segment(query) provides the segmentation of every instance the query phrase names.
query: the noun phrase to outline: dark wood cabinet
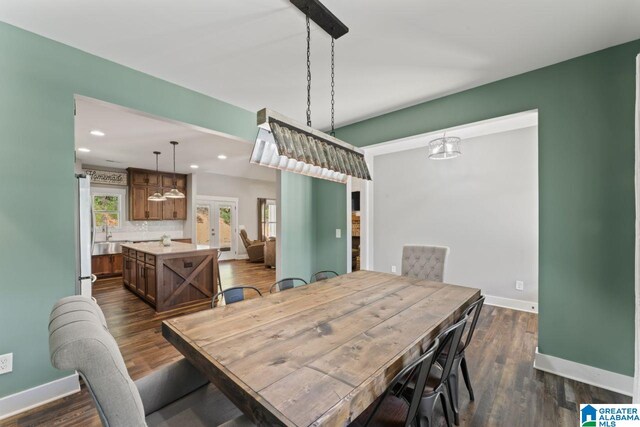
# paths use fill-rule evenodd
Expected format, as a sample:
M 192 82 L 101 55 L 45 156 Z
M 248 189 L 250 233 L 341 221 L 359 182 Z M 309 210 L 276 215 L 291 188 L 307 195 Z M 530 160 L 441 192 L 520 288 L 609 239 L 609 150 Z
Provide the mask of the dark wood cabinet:
M 145 264 L 144 271 L 145 269 L 145 274 L 146 290 L 145 294 L 148 300 L 152 303 L 156 304 L 156 269 L 155 265 Z
M 146 296 L 146 291 L 147 285 L 146 287 L 145 270 L 145 266 L 144 262 L 138 261 L 136 263 L 136 290 L 138 294 L 142 296 Z
M 122 254 L 109 254 L 105 255 L 100 255 L 92 256 L 92 273 L 98 277 L 108 277 L 121 275 L 123 272 L 123 258 Z
M 147 198 L 159 190 L 163 193 L 173 188 L 174 182 L 174 177 L 172 173 L 167 173 L 128 168 L 129 178 L 129 220 L 186 220 L 186 211 L 187 201 L 186 197 L 182 199 L 170 199 L 160 202 L 149 201 Z M 183 174 L 175 174 L 175 181 L 176 188 L 186 195 L 187 193 L 187 176 Z

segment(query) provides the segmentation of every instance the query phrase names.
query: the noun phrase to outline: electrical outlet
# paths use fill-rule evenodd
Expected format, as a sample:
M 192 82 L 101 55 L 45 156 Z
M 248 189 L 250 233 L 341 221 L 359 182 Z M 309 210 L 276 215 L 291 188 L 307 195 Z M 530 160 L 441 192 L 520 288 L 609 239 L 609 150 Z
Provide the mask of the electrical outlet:
M 341 238 L 341 229 L 336 229 L 336 238 Z
M 516 290 L 521 291 L 525 290 L 524 289 L 524 282 L 522 281 L 516 281 L 515 286 Z
M 391 266 L 391 271 L 392 273 L 396 273 L 396 266 L 394 265 Z
M 12 353 L 8 353 L 0 356 L 0 375 L 3 374 L 12 372 L 13 367 L 12 365 L 13 359 L 13 355 Z

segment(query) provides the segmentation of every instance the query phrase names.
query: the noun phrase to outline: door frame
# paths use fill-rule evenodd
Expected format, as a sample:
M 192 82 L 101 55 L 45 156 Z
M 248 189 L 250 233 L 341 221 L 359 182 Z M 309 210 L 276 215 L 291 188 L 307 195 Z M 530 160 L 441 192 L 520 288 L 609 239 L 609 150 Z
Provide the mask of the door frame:
M 238 259 L 238 222 L 240 209 L 239 202 L 239 198 L 234 197 L 218 196 L 211 196 L 197 195 L 193 198 L 195 202 L 193 216 L 194 230 L 196 226 L 195 216 L 197 212 L 197 206 L 199 201 L 216 202 L 231 202 L 235 203 L 236 209 L 235 215 L 232 219 L 232 228 L 236 229 L 232 233 L 232 244 L 235 249 L 235 253 L 233 255 L 230 259 Z M 194 232 L 195 239 L 195 243 L 197 246 L 197 233 Z

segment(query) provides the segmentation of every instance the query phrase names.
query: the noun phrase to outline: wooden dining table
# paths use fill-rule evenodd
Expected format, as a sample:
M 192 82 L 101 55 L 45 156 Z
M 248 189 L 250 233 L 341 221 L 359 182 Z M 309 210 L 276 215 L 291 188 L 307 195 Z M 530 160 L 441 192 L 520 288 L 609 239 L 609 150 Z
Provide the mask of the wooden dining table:
M 370 271 L 359 271 L 304 286 L 164 321 L 162 327 L 163 336 L 171 343 L 239 408 L 258 425 L 309 426 L 346 426 L 383 393 L 395 375 L 419 355 L 423 347 L 429 344 L 441 330 L 454 323 L 468 306 L 481 295 L 478 289 Z

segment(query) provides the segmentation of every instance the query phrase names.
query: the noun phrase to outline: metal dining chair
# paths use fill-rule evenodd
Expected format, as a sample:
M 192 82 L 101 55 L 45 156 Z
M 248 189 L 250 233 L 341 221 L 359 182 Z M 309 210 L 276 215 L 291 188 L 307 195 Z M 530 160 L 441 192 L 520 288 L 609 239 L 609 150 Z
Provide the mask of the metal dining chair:
M 349 425 L 349 427 L 400 426 L 407 427 L 419 424 L 418 416 L 422 393 L 430 371 L 435 360 L 435 355 L 440 342 L 436 339 L 429 349 L 416 360 L 405 367 L 394 378 L 382 396 L 378 399 Z M 410 383 L 412 388 L 408 394 Z
M 320 271 L 313 274 L 310 279 L 309 283 L 313 283 L 319 281 L 328 279 L 333 277 L 337 277 L 339 274 L 334 271 L 327 270 L 323 271 Z
M 285 278 L 273 284 L 270 289 L 270 293 L 278 292 L 294 288 L 294 287 L 307 285 L 308 284 L 304 279 L 298 278 Z
M 450 397 L 448 381 L 454 361 L 455 351 L 460 342 L 467 319 L 467 317 L 465 317 L 438 335 L 439 346 L 436 352 L 436 360 L 440 360 L 442 354 L 448 354 L 441 365 L 434 364 L 432 369 L 429 373 L 423 393 L 419 410 L 419 415 L 422 421 L 426 421 L 426 425 L 433 426 L 433 416 L 435 412 L 435 407 L 439 398 L 441 402 L 447 426 L 451 427 L 451 422 L 454 417 Z
M 211 307 L 214 308 L 219 298 L 221 303 L 224 301 L 225 306 L 231 304 L 245 300 L 245 291 L 256 292 L 258 296 L 262 297 L 262 293 L 256 288 L 252 286 L 236 286 L 219 292 L 213 295 L 212 300 Z
M 455 425 L 459 425 L 459 399 L 458 372 L 461 370 L 471 401 L 475 401 L 465 356 L 465 350 L 468 346 L 473 336 L 484 301 L 486 297 L 482 296 L 466 309 L 461 318 L 467 318 L 468 327 L 464 329 L 463 337 L 460 342 L 456 350 L 452 368 L 448 380 L 450 397 L 452 404 Z M 439 355 L 439 363 L 443 363 L 447 356 L 446 354 Z

